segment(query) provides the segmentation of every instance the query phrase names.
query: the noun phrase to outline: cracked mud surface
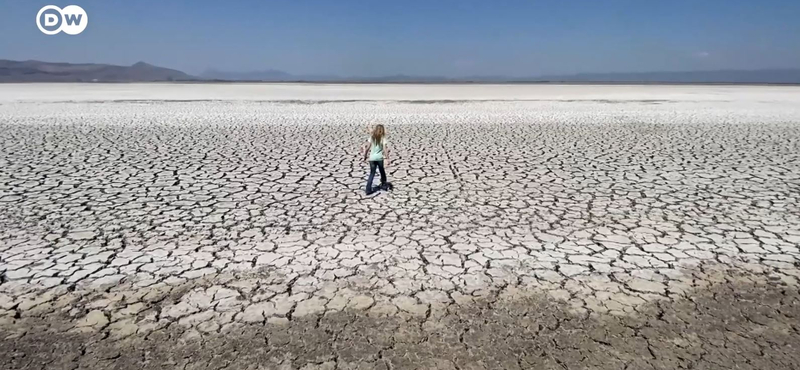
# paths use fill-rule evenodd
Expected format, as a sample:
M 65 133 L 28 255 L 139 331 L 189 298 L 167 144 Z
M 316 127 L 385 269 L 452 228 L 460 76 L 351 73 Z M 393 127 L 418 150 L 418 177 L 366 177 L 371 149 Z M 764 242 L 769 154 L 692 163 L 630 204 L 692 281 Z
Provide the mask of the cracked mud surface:
M 407 369 L 590 368 L 782 369 L 800 367 L 800 301 L 800 95 L 793 87 L 638 87 L 643 98 L 630 99 L 614 87 L 587 97 L 539 86 L 511 88 L 529 101 L 504 101 L 496 85 L 470 102 L 461 87 L 417 87 L 416 101 L 371 101 L 358 94 L 394 97 L 376 87 L 260 86 L 192 86 L 202 92 L 147 99 L 147 89 L 166 94 L 160 85 L 67 86 L 60 94 L 75 101 L 17 100 L 4 86 L 0 92 L 0 360 L 11 368 Z M 387 169 L 396 190 L 370 199 L 362 196 L 366 169 L 356 153 L 369 123 L 386 123 L 394 155 Z M 271 89 L 302 89 L 277 102 Z M 267 93 L 240 98 L 258 88 Z M 319 101 L 320 88 L 331 95 Z
M 780 369 L 795 368 L 800 362 L 800 308 L 798 290 L 776 286 L 726 281 L 687 299 L 643 305 L 637 315 L 575 314 L 562 305 L 536 298 L 518 296 L 512 288 L 495 297 L 477 302 L 436 305 L 423 317 L 408 315 L 374 316 L 348 310 L 329 314 L 308 316 L 277 325 L 254 324 L 234 327 L 219 334 L 186 337 L 190 330 L 181 325 L 168 325 L 139 336 L 118 337 L 104 332 L 70 333 L 67 329 L 73 324 L 62 319 L 47 322 L 20 320 L 27 333 L 0 340 L 0 352 L 8 368 L 199 369 L 489 369 Z

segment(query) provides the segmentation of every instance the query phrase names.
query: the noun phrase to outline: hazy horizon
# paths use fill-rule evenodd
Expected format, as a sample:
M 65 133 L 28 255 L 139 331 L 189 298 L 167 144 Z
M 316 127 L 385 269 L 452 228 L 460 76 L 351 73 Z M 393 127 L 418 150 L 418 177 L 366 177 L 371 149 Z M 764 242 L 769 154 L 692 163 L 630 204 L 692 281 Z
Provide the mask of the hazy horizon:
M 649 72 L 780 69 L 800 68 L 800 23 L 793 21 L 800 16 L 800 3 L 780 0 L 766 5 L 739 0 L 727 1 L 648 3 L 625 1 L 595 2 L 577 1 L 566 4 L 537 4 L 515 1 L 498 6 L 484 2 L 460 1 L 386 3 L 303 1 L 238 2 L 180 1 L 165 3 L 146 1 L 112 3 L 95 0 L 54 1 L 28 1 L 0 0 L 5 19 L 0 25 L 0 55 L 1 59 L 128 65 L 141 61 L 198 75 L 210 69 L 235 73 L 275 70 L 297 75 L 377 76 L 396 75 L 457 77 L 497 75 L 519 77 L 584 73 L 626 73 Z M 76 3 L 86 10 L 90 20 L 86 31 L 78 36 L 47 36 L 39 32 L 34 21 L 38 9 L 47 4 L 63 6 Z
M 199 77 L 210 72 L 240 74 L 274 72 L 284 73 L 295 76 L 325 76 L 346 78 L 351 77 L 355 78 L 360 77 L 385 77 L 398 76 L 421 77 L 445 77 L 449 78 L 480 77 L 532 78 L 554 76 L 589 75 L 604 75 L 641 74 L 678 73 L 727 72 L 725 71 L 742 72 L 775 71 L 781 70 L 792 71 L 800 70 L 800 67 L 778 67 L 776 68 L 738 69 L 710 69 L 688 70 L 659 70 L 635 71 L 593 71 L 574 73 L 539 75 L 510 75 L 506 74 L 486 75 L 477 74 L 469 75 L 455 75 L 451 76 L 429 75 L 408 75 L 400 73 L 388 73 L 380 75 L 371 76 L 357 75 L 341 75 L 331 74 L 327 75 L 317 74 L 298 74 L 291 71 L 268 68 L 248 70 L 226 70 L 214 68 L 207 69 L 195 74 L 187 73 Z M 113 65 L 123 67 L 131 66 L 138 63 L 146 63 L 157 67 L 172 68 L 168 66 L 158 65 L 151 63 L 146 60 L 142 60 L 129 64 L 120 64 L 106 63 L 84 60 L 69 61 L 32 59 L 16 60 L 0 58 L 0 60 L 8 60 L 20 62 L 31 61 L 56 64 L 62 63 L 79 65 L 84 64 Z M 175 70 L 185 72 L 178 69 Z

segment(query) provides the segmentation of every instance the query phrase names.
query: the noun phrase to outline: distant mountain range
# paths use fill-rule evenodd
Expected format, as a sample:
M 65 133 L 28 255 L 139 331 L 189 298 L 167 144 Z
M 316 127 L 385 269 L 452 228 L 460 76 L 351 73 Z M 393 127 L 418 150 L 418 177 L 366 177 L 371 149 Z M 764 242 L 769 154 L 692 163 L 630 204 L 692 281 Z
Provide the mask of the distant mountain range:
M 197 80 L 197 78 L 177 70 L 170 69 L 154 66 L 140 61 L 130 66 L 122 66 L 103 64 L 87 64 L 53 63 L 32 60 L 22 61 L 0 60 L 0 82 L 134 82 L 157 81 L 180 81 Z
M 554 75 L 531 77 L 493 76 L 471 76 L 451 78 L 440 76 L 421 76 L 395 75 L 375 77 L 344 77 L 332 75 L 295 75 L 276 70 L 269 70 L 258 72 L 225 72 L 213 70 L 203 73 L 199 77 L 210 80 L 279 82 L 355 82 L 378 83 L 489 83 L 523 83 L 527 82 L 536 83 L 559 82 L 580 83 L 584 82 L 603 83 L 754 83 L 777 84 L 800 84 L 800 69 L 766 69 L 764 70 L 726 70 L 674 72 L 612 73 L 587 73 L 567 75 Z
M 345 77 L 333 75 L 296 75 L 277 70 L 268 70 L 248 72 L 228 72 L 216 70 L 209 70 L 196 77 L 177 70 L 160 67 L 141 62 L 128 66 L 122 66 L 103 64 L 87 64 L 53 63 L 30 60 L 26 61 L 0 60 L 0 82 L 128 82 L 173 81 L 217 82 L 232 81 L 275 82 L 408 83 L 607 83 L 706 83 L 800 84 L 800 69 L 726 70 L 675 72 L 612 73 L 588 73 L 531 77 L 495 76 L 472 76 L 453 78 L 438 76 L 419 76 L 397 75 L 374 77 Z
M 541 79 L 549 81 L 572 82 L 607 82 L 630 83 L 744 83 L 789 84 L 800 84 L 800 69 L 765 69 L 763 70 L 725 70 L 703 71 L 671 72 L 618 73 L 592 73 L 541 77 Z
M 211 69 L 206 71 L 199 75 L 200 78 L 207 80 L 236 81 L 271 81 L 275 82 L 286 81 L 330 81 L 339 80 L 342 78 L 334 75 L 308 75 L 296 76 L 283 71 L 268 69 L 270 70 L 242 72 L 230 72 Z

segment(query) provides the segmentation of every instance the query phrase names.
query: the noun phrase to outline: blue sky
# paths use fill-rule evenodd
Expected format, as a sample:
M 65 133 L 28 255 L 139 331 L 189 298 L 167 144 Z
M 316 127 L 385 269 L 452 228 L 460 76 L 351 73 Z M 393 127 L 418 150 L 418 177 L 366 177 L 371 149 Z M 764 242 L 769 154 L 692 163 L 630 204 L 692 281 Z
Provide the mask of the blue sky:
M 401 1 L 357 0 L 206 1 L 20 0 L 0 0 L 0 59 L 131 64 L 140 60 L 197 74 L 208 68 L 237 71 L 276 69 L 299 74 L 328 74 L 370 76 L 394 74 L 461 76 L 474 75 L 532 76 L 559 73 L 729 69 L 800 68 L 800 0 L 741 0 L 535 1 L 405 0 Z M 34 22 L 37 11 L 48 3 L 62 7 L 71 4 L 82 6 L 89 15 L 89 25 L 83 34 L 47 36 L 40 33 Z

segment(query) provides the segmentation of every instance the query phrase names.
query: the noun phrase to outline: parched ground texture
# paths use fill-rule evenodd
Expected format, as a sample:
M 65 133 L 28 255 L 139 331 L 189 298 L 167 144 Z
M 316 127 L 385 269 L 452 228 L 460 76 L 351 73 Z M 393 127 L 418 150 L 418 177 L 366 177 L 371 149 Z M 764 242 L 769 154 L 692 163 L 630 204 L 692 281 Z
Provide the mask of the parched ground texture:
M 800 87 L 373 85 L 74 85 L 0 85 L 0 364 L 9 369 L 800 369 Z M 396 190 L 370 198 L 363 195 L 367 167 L 357 156 L 369 124 L 387 124 L 392 151 L 387 170 Z

